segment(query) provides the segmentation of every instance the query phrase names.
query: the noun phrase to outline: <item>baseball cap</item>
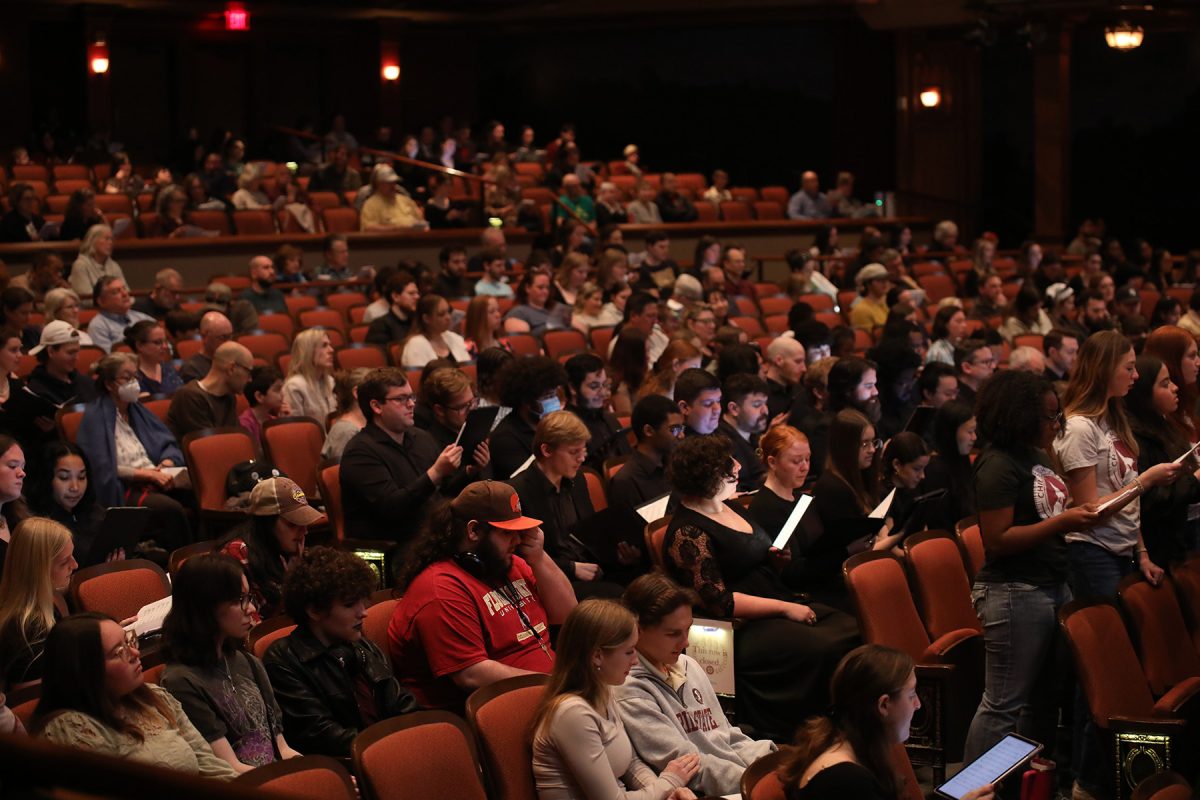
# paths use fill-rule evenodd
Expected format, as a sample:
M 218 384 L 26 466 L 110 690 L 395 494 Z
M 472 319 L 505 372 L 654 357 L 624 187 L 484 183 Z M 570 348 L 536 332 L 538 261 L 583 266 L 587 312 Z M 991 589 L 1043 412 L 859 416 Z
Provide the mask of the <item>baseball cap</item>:
M 1045 291 L 1046 299 L 1053 303 L 1057 303 L 1066 300 L 1074 295 L 1074 290 L 1066 283 L 1059 282 L 1049 285 Z
M 279 515 L 294 525 L 312 525 L 325 519 L 325 515 L 310 506 L 303 490 L 293 481 L 284 477 L 274 477 L 258 482 L 251 492 L 249 510 L 252 515 L 259 516 Z
M 454 514 L 463 519 L 484 521 L 491 525 L 505 530 L 518 531 L 526 530 L 540 526 L 543 522 L 523 515 L 519 498 L 514 488 L 498 481 L 486 480 L 469 484 L 451 503 L 451 508 Z
M 856 276 L 856 285 L 861 286 L 870 281 L 878 279 L 888 279 L 891 277 L 886 267 L 881 264 L 875 263 L 867 265 L 860 269 Z
M 1114 302 L 1117 303 L 1140 302 L 1140 296 L 1137 290 L 1132 285 L 1127 285 L 1116 291 Z
M 80 339 L 79 334 L 69 323 L 61 320 L 54 320 L 45 325 L 41 333 L 39 344 L 28 351 L 30 355 L 36 355 L 48 346 L 57 346 L 73 342 L 78 343 Z
M 374 182 L 386 182 L 395 183 L 400 181 L 400 178 L 392 167 L 386 164 L 381 164 L 376 166 L 372 178 Z

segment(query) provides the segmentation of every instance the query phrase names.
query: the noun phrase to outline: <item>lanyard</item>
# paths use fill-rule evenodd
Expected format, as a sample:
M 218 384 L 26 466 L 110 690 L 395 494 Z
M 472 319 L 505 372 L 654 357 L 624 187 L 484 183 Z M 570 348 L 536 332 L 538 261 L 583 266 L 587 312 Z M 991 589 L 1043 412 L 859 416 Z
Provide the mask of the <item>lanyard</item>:
M 541 650 L 549 657 L 553 657 L 547 643 L 526 614 L 520 604 L 520 598 L 511 581 L 508 581 L 498 589 L 510 603 L 524 626 L 534 637 Z

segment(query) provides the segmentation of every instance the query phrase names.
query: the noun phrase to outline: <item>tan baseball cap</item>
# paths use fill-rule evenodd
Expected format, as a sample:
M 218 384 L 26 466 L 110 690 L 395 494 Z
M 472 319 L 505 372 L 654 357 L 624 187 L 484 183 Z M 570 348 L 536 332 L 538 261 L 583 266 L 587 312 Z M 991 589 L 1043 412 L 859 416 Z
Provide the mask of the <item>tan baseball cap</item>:
M 450 503 L 454 514 L 462 519 L 483 521 L 504 530 L 519 531 L 531 529 L 541 525 L 543 521 L 523 515 L 519 498 L 512 486 L 496 481 L 486 480 L 470 484 Z
M 249 510 L 252 515 L 261 516 L 279 515 L 294 525 L 312 525 L 325 519 L 325 515 L 310 506 L 303 490 L 293 481 L 284 477 L 273 477 L 259 482 L 251 492 Z

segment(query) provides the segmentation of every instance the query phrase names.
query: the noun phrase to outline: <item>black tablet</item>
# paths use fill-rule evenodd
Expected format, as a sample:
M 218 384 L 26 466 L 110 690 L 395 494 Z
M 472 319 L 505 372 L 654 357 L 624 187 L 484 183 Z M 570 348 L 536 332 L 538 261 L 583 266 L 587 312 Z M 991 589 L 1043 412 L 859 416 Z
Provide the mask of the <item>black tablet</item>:
M 982 786 L 998 783 L 1040 751 L 1043 745 L 1015 734 L 1009 734 L 978 758 L 967 765 L 950 780 L 935 789 L 937 796 L 959 800 L 969 792 Z
M 458 443 L 463 449 L 463 464 L 471 463 L 475 449 L 482 442 L 487 439 L 491 431 L 494 420 L 499 410 L 498 406 L 489 406 L 472 409 L 468 414 L 465 422 L 459 434 Z
M 90 552 L 93 561 L 102 562 L 113 551 L 119 548 L 124 549 L 128 558 L 145 532 L 152 512 L 148 507 L 111 507 L 106 510 Z

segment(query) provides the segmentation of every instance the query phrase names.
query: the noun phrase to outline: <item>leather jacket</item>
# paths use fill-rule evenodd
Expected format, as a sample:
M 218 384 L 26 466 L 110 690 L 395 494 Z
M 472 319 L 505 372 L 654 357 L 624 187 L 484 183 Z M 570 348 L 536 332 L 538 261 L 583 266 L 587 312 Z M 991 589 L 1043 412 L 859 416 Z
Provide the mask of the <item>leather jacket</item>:
M 375 644 L 365 637 L 353 644 L 338 644 L 327 647 L 307 628 L 297 627 L 290 635 L 272 644 L 265 654 L 264 661 L 275 695 L 284 717 L 284 728 L 289 744 L 302 753 L 349 757 L 353 738 L 367 726 L 361 715 L 355 692 L 355 675 L 362 674 L 371 687 L 378 719 L 382 720 L 420 709 L 417 701 L 396 680 L 385 655 Z

